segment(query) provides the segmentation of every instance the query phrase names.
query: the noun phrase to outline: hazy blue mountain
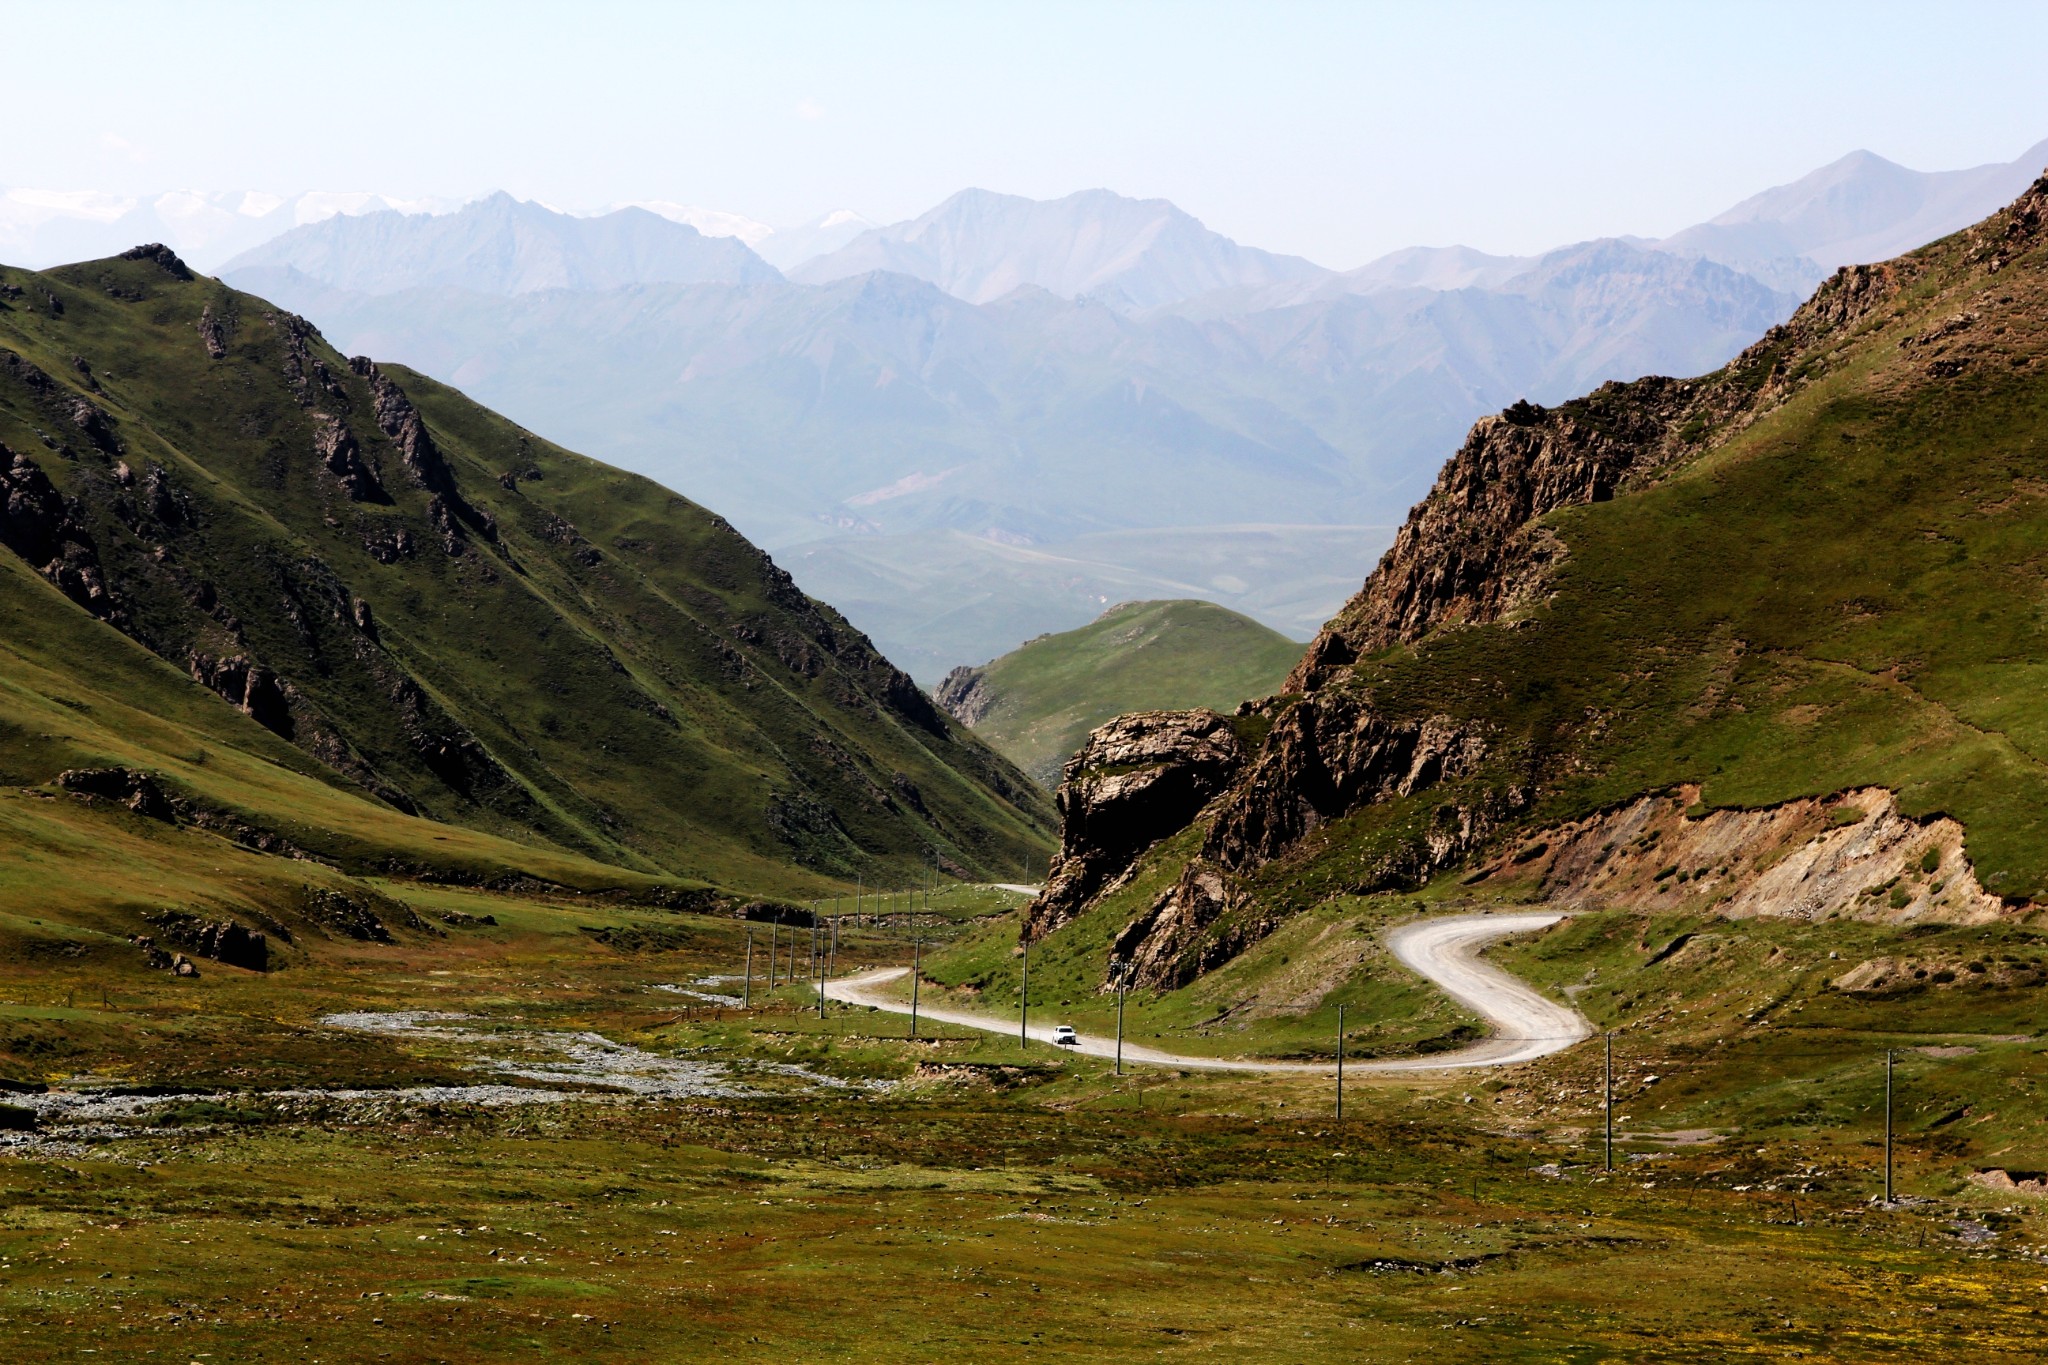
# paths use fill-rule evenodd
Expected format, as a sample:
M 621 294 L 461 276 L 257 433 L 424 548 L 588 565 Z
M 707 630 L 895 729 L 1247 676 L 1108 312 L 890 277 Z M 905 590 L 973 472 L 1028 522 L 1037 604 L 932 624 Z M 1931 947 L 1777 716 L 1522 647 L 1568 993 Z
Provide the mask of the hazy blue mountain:
M 806 589 L 839 606 L 914 676 L 933 678 L 964 658 L 987 658 L 1034 634 L 1091 620 L 1107 597 L 1204 595 L 1290 632 L 1308 632 L 1347 594 L 1385 540 L 1374 528 L 1397 523 L 1473 416 L 1522 398 L 1558 399 L 1602 378 L 1706 370 L 1784 314 L 1790 301 L 1724 266 L 1606 241 L 1551 254 L 1498 290 L 1391 288 L 1236 314 L 1208 315 L 1195 303 L 1142 316 L 1024 286 L 978 306 L 924 281 L 885 271 L 825 284 L 645 285 L 606 291 L 548 290 L 513 296 L 440 288 L 381 294 L 329 289 L 291 270 L 236 270 L 233 282 L 307 314 L 343 349 L 386 355 L 442 377 L 526 424 L 686 491 L 783 556 Z M 1259 556 L 1234 570 L 1196 547 L 1228 543 L 1246 549 L 1244 527 L 1259 526 Z M 1164 531 L 1181 551 L 1118 537 Z
M 881 270 L 924 279 L 969 302 L 991 302 L 1022 286 L 1034 286 L 1065 299 L 1092 297 L 1123 311 L 1142 311 L 1214 291 L 1320 279 L 1332 273 L 1303 259 L 1243 247 L 1164 200 L 1134 200 L 1099 188 L 1044 202 L 972 188 L 958 193 L 917 219 L 867 231 L 840 249 L 791 270 L 793 280 L 822 283 Z
M 318 284 L 371 294 L 390 294 L 409 289 L 447 287 L 494 295 L 514 295 L 549 289 L 604 290 L 632 284 L 715 282 L 738 285 L 780 278 L 778 273 L 735 237 L 707 237 L 693 227 L 634 206 L 595 217 L 574 217 L 499 192 L 447 214 L 370 213 L 298 227 L 229 261 L 223 275 L 285 268 Z
M 458 241 L 484 282 L 384 290 L 401 271 L 376 248 L 387 215 L 337 222 L 276 244 L 272 265 L 234 270 L 232 282 L 308 314 L 343 348 L 388 356 L 449 380 L 533 428 L 651 476 L 721 511 L 922 680 L 1094 617 L 1108 600 L 1202 596 L 1299 635 L 1336 608 L 1473 419 L 1521 399 L 1555 402 L 1612 379 L 1708 372 L 1793 309 L 1789 289 L 1850 243 L 1887 232 L 1938 235 L 1972 218 L 2000 168 L 1928 177 L 1861 156 L 1750 201 L 1688 237 L 1589 241 L 1533 257 L 1497 257 L 1463 248 L 1413 248 L 1344 275 L 1236 246 L 1167 205 L 1093 192 L 1046 204 L 969 191 L 912 223 L 868 231 L 785 280 L 764 266 L 743 281 L 510 289 L 495 267 L 527 240 L 601 225 L 506 201 Z M 1726 261 L 1739 237 L 1756 253 L 1752 271 Z M 894 267 L 838 274 L 864 260 Z
M 812 259 L 840 249 L 876 225 L 856 212 L 843 209 L 828 213 L 808 222 L 791 227 L 775 229 L 768 235 L 750 244 L 763 258 L 781 270 L 788 271 Z
M 311 192 L 290 196 L 244 190 L 217 192 L 179 191 L 143 196 L 17 188 L 0 191 L 0 258 L 34 268 L 105 257 L 143 242 L 164 242 L 196 268 L 211 271 L 235 255 L 297 227 L 334 217 L 387 210 L 441 211 L 453 205 L 439 201 L 399 201 L 376 194 Z
M 1854 152 L 1797 180 L 1750 197 L 1714 219 L 1654 243 L 1661 250 L 1706 257 L 1801 291 L 1842 265 L 1885 260 L 1973 223 L 2009 202 L 2040 174 L 2048 158 L 2048 139 L 2011 161 L 1952 171 L 1916 172 L 1867 151 Z

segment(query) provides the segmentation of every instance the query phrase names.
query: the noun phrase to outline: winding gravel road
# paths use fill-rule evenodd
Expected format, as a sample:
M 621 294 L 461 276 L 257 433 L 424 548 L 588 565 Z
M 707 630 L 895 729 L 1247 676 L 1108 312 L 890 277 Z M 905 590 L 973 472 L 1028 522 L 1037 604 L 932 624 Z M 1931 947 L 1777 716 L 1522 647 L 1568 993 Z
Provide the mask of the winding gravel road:
M 1564 918 L 1560 913 L 1471 914 L 1423 920 L 1396 927 L 1388 936 L 1388 946 L 1397 959 L 1483 1018 L 1494 1030 L 1487 1039 L 1456 1051 L 1420 1057 L 1346 1063 L 1346 1072 L 1417 1072 L 1511 1065 L 1563 1050 L 1593 1033 L 1590 1023 L 1576 1011 L 1547 999 L 1525 983 L 1479 958 L 1480 949 L 1499 938 L 1544 928 Z M 1185 1056 L 1125 1040 L 1123 1052 L 1125 1062 L 1202 1071 L 1331 1074 L 1334 1064 Z M 826 983 L 827 998 L 908 1015 L 909 1005 L 876 989 L 908 974 L 907 967 L 876 970 Z M 1018 1023 L 962 1010 L 920 1005 L 919 1017 L 1013 1036 Z M 1116 1039 L 1083 1034 L 1075 1051 L 1096 1057 L 1114 1057 Z M 1029 1027 L 1030 1038 L 1050 1045 L 1055 1022 Z

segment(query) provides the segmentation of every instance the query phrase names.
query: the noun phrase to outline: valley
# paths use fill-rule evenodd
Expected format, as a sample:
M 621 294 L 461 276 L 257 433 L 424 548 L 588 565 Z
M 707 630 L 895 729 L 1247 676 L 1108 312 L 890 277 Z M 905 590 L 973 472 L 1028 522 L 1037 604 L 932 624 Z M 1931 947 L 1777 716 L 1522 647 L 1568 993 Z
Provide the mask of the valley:
M 874 6 L 426 8 L 95 23 L 24 7 L 11 86 L 30 118 L 4 169 L 0 207 L 0 1360 L 875 1361 L 1853 1362 L 2048 1359 L 2048 181 L 2023 78 L 2048 24 L 2022 7 L 1903 27 L 1843 9 L 1774 11 L 1768 35 L 1708 10 L 1442 12 L 1337 5 L 919 9 Z M 317 92 L 344 117 L 316 134 L 295 114 Z

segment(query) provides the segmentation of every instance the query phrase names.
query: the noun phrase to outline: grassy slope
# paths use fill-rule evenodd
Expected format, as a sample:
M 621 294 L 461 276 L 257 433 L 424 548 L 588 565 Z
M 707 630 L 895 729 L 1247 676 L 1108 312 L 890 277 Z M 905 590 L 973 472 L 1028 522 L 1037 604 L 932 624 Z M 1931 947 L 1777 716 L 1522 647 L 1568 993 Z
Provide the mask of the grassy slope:
M 1967 851 L 1986 889 L 2017 900 L 2048 892 L 2048 621 L 2041 608 L 2042 562 L 2048 550 L 2048 485 L 2034 472 L 2048 440 L 2048 252 L 2037 245 L 1993 274 L 1958 236 L 1917 252 L 1915 282 L 1841 338 L 1818 378 L 1785 405 L 1711 443 L 1704 455 L 1646 488 L 1549 518 L 1567 552 L 1544 598 L 1508 624 L 1440 629 L 1419 643 L 1363 660 L 1332 688 L 1357 688 L 1382 715 L 1470 720 L 1489 736 L 1491 757 L 1471 778 L 1358 810 L 1318 830 L 1243 886 L 1259 908 L 1303 911 L 1356 889 L 1388 855 L 1423 841 L 1454 806 L 1502 808 L 1511 791 L 1535 789 L 1538 800 L 1515 820 L 1522 829 L 1573 818 L 1646 792 L 1699 782 L 1707 805 L 1757 807 L 1868 784 L 1892 787 L 1909 815 L 1950 814 L 1967 827 Z M 1937 345 L 1920 341 L 1965 314 L 1969 320 Z
M 983 685 L 997 697 L 992 709 L 973 727 L 978 734 L 1043 784 L 1056 785 L 1062 765 L 1091 730 L 1120 714 L 1137 710 L 1209 707 L 1229 712 L 1240 701 L 1273 693 L 1299 658 L 1302 646 L 1259 623 L 1213 603 L 1196 600 L 1120 603 L 1085 627 L 1035 639 L 985 666 Z
M 465 554 L 444 555 L 427 503 L 376 426 L 366 384 L 315 337 L 309 349 L 342 391 L 313 401 L 343 412 L 392 501 L 351 503 L 318 471 L 310 421 L 284 376 L 289 359 L 266 304 L 204 280 L 179 281 L 149 261 L 106 261 L 40 274 L 0 271 L 18 293 L 0 313 L 0 343 L 55 381 L 55 398 L 0 376 L 0 441 L 38 461 L 91 529 L 113 585 L 132 607 L 131 632 L 171 665 L 81 613 L 7 555 L 6 644 L 0 651 L 0 771 L 22 786 L 48 782 L 61 767 L 111 760 L 164 772 L 179 787 L 343 862 L 563 872 L 572 885 L 683 875 L 753 886 L 820 886 L 791 863 L 828 875 L 918 866 L 935 847 L 964 867 L 1009 866 L 1044 842 L 1044 798 L 961 728 L 926 724 L 892 702 L 893 670 L 829 609 L 807 601 L 721 520 L 656 486 L 553 447 L 419 376 L 392 371 L 421 411 L 466 500 L 497 520 L 496 543 L 469 526 Z M 288 679 L 363 772 L 442 824 L 408 819 L 182 677 L 189 653 L 250 654 Z M 442 734 L 470 735 L 509 781 L 451 784 L 399 730 L 391 700 L 396 680 L 414 681 Z M 138 473 L 160 464 L 191 511 L 169 526 L 136 511 L 112 471 L 117 457 Z M 81 397 L 107 413 L 119 451 L 103 451 L 63 422 L 63 407 Z M 47 723 L 51 697 L 127 708 L 109 725 Z M 226 359 L 209 360 L 197 329 L 204 309 L 234 320 Z M 365 540 L 405 528 L 418 552 L 381 564 Z M 344 620 L 349 599 L 371 603 L 379 630 L 374 649 Z M 219 605 L 199 610 L 202 585 Z

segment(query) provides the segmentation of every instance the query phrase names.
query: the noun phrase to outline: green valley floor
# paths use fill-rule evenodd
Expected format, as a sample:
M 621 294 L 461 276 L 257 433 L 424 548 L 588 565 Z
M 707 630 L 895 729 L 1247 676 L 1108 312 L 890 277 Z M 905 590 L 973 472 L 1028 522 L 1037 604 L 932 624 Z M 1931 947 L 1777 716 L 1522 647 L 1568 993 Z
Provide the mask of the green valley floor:
M 1598 1043 L 1499 1073 L 1356 1080 L 1338 1121 L 1328 1079 L 1140 1072 L 960 1028 L 910 1043 L 899 1015 L 817 1003 L 801 932 L 796 986 L 787 984 L 790 931 L 728 918 L 392 884 L 387 892 L 456 927 L 427 942 L 343 945 L 264 975 L 206 963 L 200 978 L 96 973 L 15 951 L 0 966 L 0 1072 L 19 1086 L 0 1148 L 0 1350 L 7 1359 L 310 1360 L 1029 1360 L 1085 1351 L 1097 1359 L 1598 1361 L 2036 1359 L 2048 1352 L 2048 1225 L 2032 1190 L 2048 1108 L 2034 1086 L 2044 1047 L 2023 1025 L 1942 1034 L 1926 1008 L 1745 1023 L 1713 992 L 1631 955 L 1634 917 L 1586 915 L 1496 957 L 1553 989 L 1580 961 L 1618 979 L 1579 1001 L 1606 1027 L 1654 982 L 1708 1023 L 1627 1026 L 1616 1036 L 1619 1143 L 1611 1173 L 1600 1142 Z M 918 931 L 962 953 L 1013 924 L 1018 897 L 961 889 L 943 895 Z M 900 902 L 882 922 L 842 923 L 840 971 L 907 961 L 912 928 Z M 1882 1052 L 1898 1047 L 1897 1201 L 1882 1205 Z M 1790 931 L 1728 927 L 1730 960 L 1801 948 Z M 2033 954 L 2031 937 L 2003 930 L 1999 961 Z M 779 981 L 765 981 L 771 931 Z

